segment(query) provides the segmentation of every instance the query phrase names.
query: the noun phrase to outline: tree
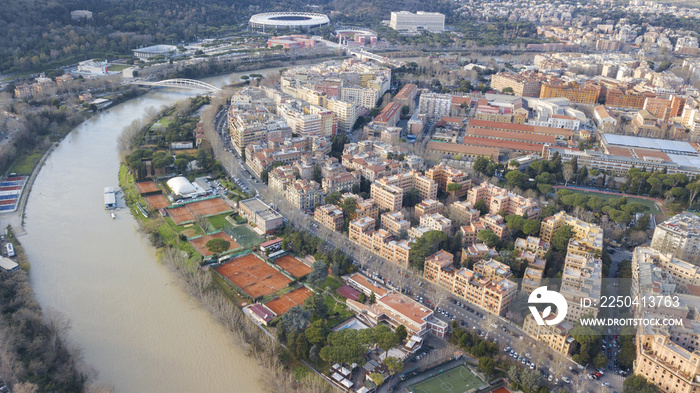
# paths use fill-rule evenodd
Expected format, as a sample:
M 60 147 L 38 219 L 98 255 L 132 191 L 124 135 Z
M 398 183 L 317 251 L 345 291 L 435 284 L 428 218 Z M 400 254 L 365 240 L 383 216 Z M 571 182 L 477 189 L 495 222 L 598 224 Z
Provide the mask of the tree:
M 390 349 L 398 345 L 399 341 L 397 336 L 391 330 L 389 326 L 383 324 L 379 324 L 374 330 L 376 336 L 377 344 L 380 348 L 386 352 Z
M 209 240 L 206 244 L 207 249 L 211 252 L 215 254 L 219 254 L 226 251 L 230 248 L 231 243 L 230 242 L 220 238 L 214 238 L 216 239 Z
M 514 91 L 512 87 L 509 86 L 504 88 L 500 91 L 504 94 L 508 94 L 510 95 L 514 94 Z
M 325 280 L 328 274 L 328 270 L 323 260 L 319 260 L 314 262 L 312 266 L 313 270 L 308 274 L 307 278 L 307 282 L 313 285 L 318 287 L 325 283 Z
M 383 360 L 383 364 L 387 367 L 391 375 L 395 374 L 403 369 L 404 365 L 403 361 L 395 357 L 391 356 L 388 357 L 387 357 Z
M 403 105 L 401 111 L 401 115 L 405 117 L 410 113 L 410 107 L 407 105 Z
M 401 342 L 406 339 L 408 334 L 406 329 L 404 325 L 399 325 L 395 330 L 394 334 L 396 335 L 396 336 L 400 343 Z
M 310 312 L 312 317 L 315 318 L 325 319 L 328 315 L 328 307 L 324 300 L 324 296 L 318 293 L 316 293 L 304 300 L 304 307 Z
M 383 378 L 382 374 L 378 373 L 374 372 L 376 373 L 370 373 L 369 376 L 370 380 L 377 386 L 380 386 L 384 381 L 384 376 Z
M 306 337 L 311 344 L 321 346 L 325 345 L 330 330 L 326 324 L 323 320 L 319 319 L 310 324 L 308 328 L 305 331 Z
M 568 183 L 573 177 L 574 173 L 575 173 L 571 164 L 572 163 L 566 163 L 568 164 L 564 164 L 564 166 L 562 170 L 562 175 L 563 175 L 566 182 L 565 185 L 568 185 Z
M 321 184 L 322 180 L 322 174 L 321 170 L 320 165 L 316 164 L 314 167 L 312 174 L 312 179 L 318 183 Z
M 449 237 L 444 232 L 438 231 L 429 231 L 411 244 L 409 254 L 409 261 L 412 266 L 422 271 L 422 269 L 426 258 L 441 249 L 448 248 Z
M 636 374 L 625 379 L 623 383 L 623 393 L 658 393 L 659 391 L 657 387 L 649 383 L 644 376 Z
M 486 244 L 487 246 L 492 248 L 496 246 L 500 240 L 500 239 L 492 230 L 488 229 L 480 231 L 477 235 L 478 239 L 482 242 Z
M 528 176 L 524 173 L 517 170 L 509 171 L 505 176 L 507 180 L 507 184 L 511 189 L 516 187 L 522 189 L 525 185 L 528 180 Z
M 306 326 L 308 322 L 310 315 L 308 311 L 303 309 L 301 306 L 297 305 L 289 309 L 289 311 L 283 315 L 277 327 L 281 327 L 283 331 L 290 332 L 296 331 L 297 332 L 303 330 Z
M 369 304 L 371 305 L 376 303 L 376 296 L 374 292 L 371 292 L 369 299 Z
M 302 331 L 297 337 L 295 343 L 295 347 L 294 351 L 295 355 L 298 359 L 306 359 L 308 355 L 309 351 L 309 343 L 304 333 Z
M 485 356 L 478 358 L 478 364 L 479 368 L 487 377 L 488 378 L 492 375 L 495 369 L 496 363 L 494 359 L 490 357 L 486 356 Z
M 365 296 L 364 292 L 360 292 L 360 293 L 357 300 L 358 302 L 363 304 L 366 303 L 367 299 L 366 294 Z
M 481 199 L 475 203 L 474 206 L 475 209 L 480 211 L 480 214 L 483 215 L 487 214 L 489 211 L 488 206 L 487 208 L 486 202 L 482 199 Z
M 340 192 L 336 191 L 329 193 L 325 198 L 325 202 L 328 204 L 332 204 L 337 205 L 340 201 L 340 199 L 342 195 Z
M 483 156 L 479 156 L 474 162 L 472 168 L 476 171 L 481 173 L 486 174 L 486 172 L 487 168 L 491 161 L 487 158 Z
M 413 207 L 418 203 L 420 202 L 421 198 L 418 190 L 414 188 L 411 189 L 403 195 L 402 207 Z
M 573 236 L 572 227 L 568 225 L 564 225 L 557 229 L 553 234 L 551 243 L 555 250 L 562 252 L 566 251 L 568 246 L 569 241 Z
M 538 220 L 532 220 L 528 219 L 523 223 L 523 227 L 522 230 L 526 235 L 531 236 L 536 235 L 540 230 L 540 221 Z
M 462 185 L 458 183 L 448 183 L 446 188 L 448 192 L 453 193 L 459 192 L 462 188 Z
M 328 340 L 329 344 L 321 349 L 320 356 L 324 361 L 331 363 L 343 363 L 363 365 L 365 361 L 365 357 L 366 347 L 358 339 L 358 331 L 354 329 L 344 329 L 337 332 L 333 332 L 328 335 Z
M 527 369 L 525 369 L 520 375 L 522 387 L 527 391 L 533 392 L 538 390 L 542 385 L 542 375 L 538 371 Z

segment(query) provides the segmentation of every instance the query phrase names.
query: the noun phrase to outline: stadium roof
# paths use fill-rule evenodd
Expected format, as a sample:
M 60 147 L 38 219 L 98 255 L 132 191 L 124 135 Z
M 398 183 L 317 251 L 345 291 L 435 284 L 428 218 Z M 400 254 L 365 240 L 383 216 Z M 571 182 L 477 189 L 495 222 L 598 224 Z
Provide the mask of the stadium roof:
M 661 150 L 668 153 L 689 154 L 696 155 L 699 153 L 688 142 L 668 140 L 631 136 L 610 134 L 600 134 L 605 144 L 612 145 L 618 145 L 628 147 L 636 147 Z

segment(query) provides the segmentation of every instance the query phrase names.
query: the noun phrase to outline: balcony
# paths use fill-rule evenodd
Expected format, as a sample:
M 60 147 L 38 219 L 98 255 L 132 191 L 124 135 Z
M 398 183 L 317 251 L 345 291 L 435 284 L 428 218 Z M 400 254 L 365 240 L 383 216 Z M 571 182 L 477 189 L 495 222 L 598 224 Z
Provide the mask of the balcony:
M 651 359 L 655 362 L 662 365 L 673 373 L 691 383 L 693 382 L 693 375 L 681 370 L 679 366 L 670 363 L 657 356 L 654 351 L 648 350 L 645 348 L 642 350 L 644 355 Z

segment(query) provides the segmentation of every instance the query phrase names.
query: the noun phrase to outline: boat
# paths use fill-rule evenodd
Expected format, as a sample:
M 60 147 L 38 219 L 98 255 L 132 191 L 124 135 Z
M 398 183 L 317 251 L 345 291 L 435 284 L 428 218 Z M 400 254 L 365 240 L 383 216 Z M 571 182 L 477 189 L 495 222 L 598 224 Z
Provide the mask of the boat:
M 113 212 L 111 212 L 111 217 L 114 219 L 116 219 L 116 214 Z

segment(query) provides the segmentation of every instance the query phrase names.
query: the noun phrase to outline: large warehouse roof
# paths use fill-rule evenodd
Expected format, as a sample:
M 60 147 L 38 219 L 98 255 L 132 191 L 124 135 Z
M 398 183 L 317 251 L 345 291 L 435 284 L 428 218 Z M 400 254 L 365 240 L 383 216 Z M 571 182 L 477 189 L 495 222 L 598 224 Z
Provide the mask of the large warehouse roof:
M 169 179 L 167 182 L 168 187 L 172 190 L 172 192 L 176 194 L 181 196 L 191 194 L 197 191 L 194 186 L 189 180 L 188 181 L 185 177 L 180 176 Z
M 607 145 L 616 145 L 628 147 L 634 147 L 661 150 L 667 153 L 671 152 L 691 154 L 695 155 L 699 153 L 687 142 L 650 138 L 623 135 L 607 134 L 601 134 L 601 137 Z

